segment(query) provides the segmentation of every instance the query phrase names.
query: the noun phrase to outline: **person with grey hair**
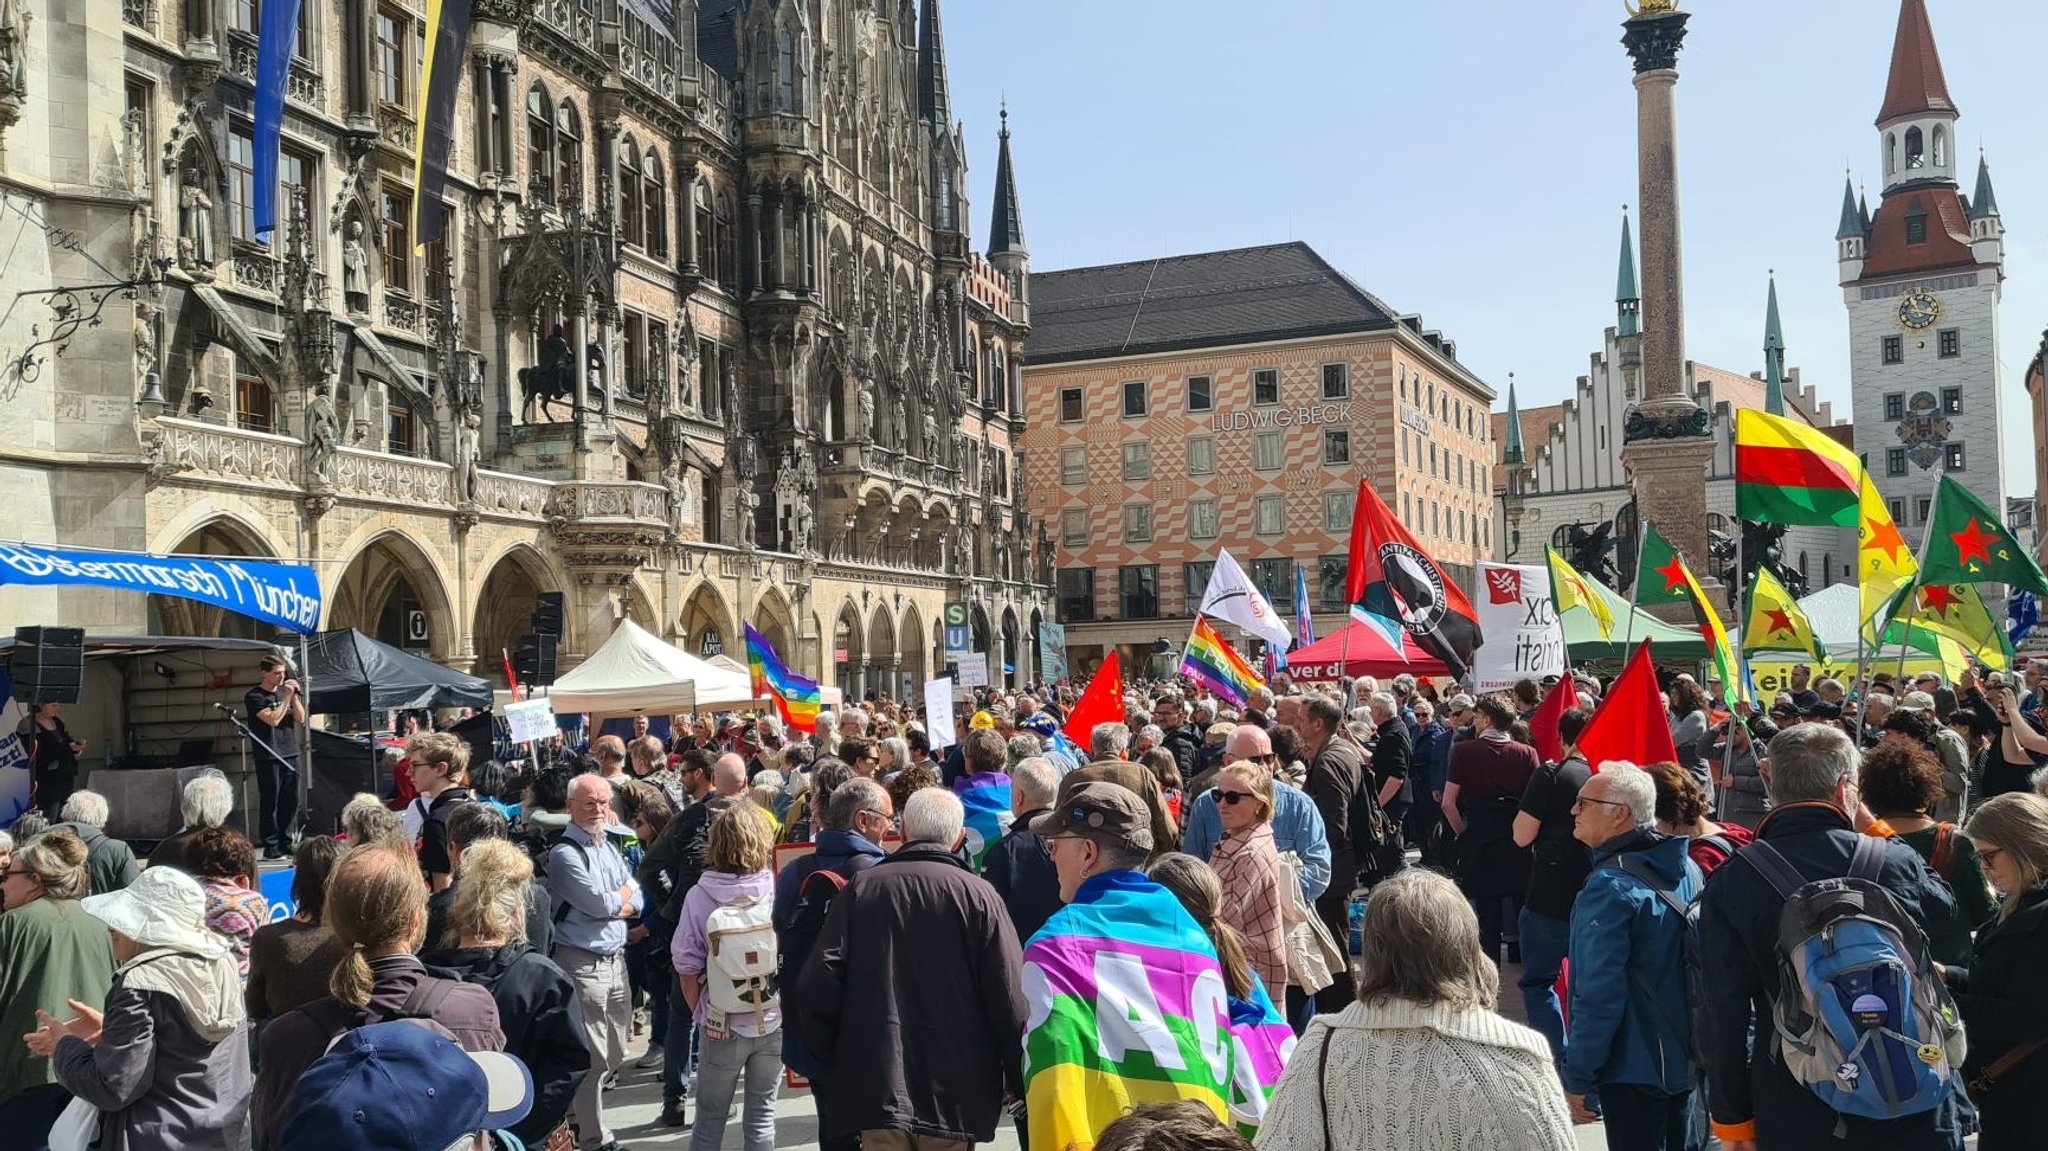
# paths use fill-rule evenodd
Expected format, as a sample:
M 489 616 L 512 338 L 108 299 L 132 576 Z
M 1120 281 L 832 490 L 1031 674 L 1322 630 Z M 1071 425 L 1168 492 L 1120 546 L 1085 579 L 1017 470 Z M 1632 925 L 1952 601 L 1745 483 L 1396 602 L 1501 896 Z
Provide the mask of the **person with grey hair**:
M 1119 760 L 1128 759 L 1131 729 L 1127 725 L 1111 722 L 1095 725 L 1090 734 L 1090 755 L 1094 761 Z
M 952 792 L 937 787 L 918 789 L 904 805 L 905 844 L 882 863 L 855 876 L 834 899 L 810 960 L 797 976 L 794 997 L 783 1000 L 789 1023 L 826 1068 L 819 1097 L 822 1139 L 858 1138 L 863 1148 L 923 1148 L 993 1141 L 1008 1085 L 1021 1081 L 1022 1035 L 1027 1015 L 1018 940 L 998 893 L 955 855 L 964 837 L 964 808 Z
M 1019 940 L 1028 940 L 1062 904 L 1057 873 L 1051 863 L 1047 843 L 1029 827 L 1032 820 L 1052 809 L 1062 777 L 1049 759 L 1037 755 L 1017 763 L 1010 771 L 1013 819 L 1010 829 L 985 857 L 983 875 L 1003 899 Z
M 183 859 L 186 845 L 199 831 L 224 825 L 232 811 L 234 800 L 233 788 L 223 773 L 213 768 L 205 768 L 186 783 L 180 797 L 182 826 L 179 831 L 158 843 L 151 851 L 144 866 L 172 866 L 184 869 Z
M 1039 736 L 1029 731 L 1023 731 L 1009 739 L 1006 745 L 1006 757 L 1008 766 L 1012 769 L 1028 759 L 1042 757 L 1044 749 L 1043 743 Z
M 1561 1075 L 1574 1120 L 1586 1123 L 1596 1117 L 1587 1099 L 1596 1094 L 1617 1147 L 1655 1151 L 1685 1151 L 1694 1072 L 1688 1054 L 1691 1035 L 1684 967 L 1687 923 L 1679 908 L 1690 906 L 1705 881 L 1688 856 L 1686 839 L 1661 835 L 1655 829 L 1656 788 L 1650 775 L 1632 763 L 1608 761 L 1581 788 L 1574 809 L 1574 837 L 1593 853 L 1593 870 L 1571 908 L 1570 1005 Z
M 1793 1076 L 1770 1044 L 1751 1044 L 1751 1006 L 1780 996 L 1778 938 L 1785 898 L 1763 868 L 1787 867 L 1808 882 L 1847 877 L 1860 854 L 1865 864 L 1856 872 L 1882 889 L 1928 938 L 1946 938 L 1959 911 L 1951 890 L 1909 846 L 1867 813 L 1858 790 L 1859 753 L 1848 735 L 1829 723 L 1805 723 L 1783 730 L 1770 741 L 1768 793 L 1773 809 L 1757 830 L 1757 839 L 1738 856 L 1749 865 L 1720 868 L 1699 905 L 1699 962 L 1710 975 L 1694 1015 L 1707 1078 L 1711 1119 L 1725 1145 L 1775 1149 L 1828 1147 L 1947 1148 L 1955 1145 L 1946 1106 L 1888 1121 L 1866 1119 L 1836 1111 Z M 1755 1026 L 1767 1034 L 1771 1020 L 1765 1015 Z M 1572 981 L 1581 978 L 1574 954 Z
M 1275 704 L 1275 694 L 1271 688 L 1262 685 L 1252 689 L 1249 694 L 1243 720 L 1264 729 L 1269 729 L 1275 722 L 1272 715 Z
M 94 896 L 120 890 L 132 883 L 141 871 L 132 848 L 125 842 L 108 836 L 103 829 L 109 818 L 108 804 L 103 795 L 89 790 L 76 790 L 67 798 L 62 809 L 60 826 L 73 830 L 87 846 L 89 855 L 87 869 Z

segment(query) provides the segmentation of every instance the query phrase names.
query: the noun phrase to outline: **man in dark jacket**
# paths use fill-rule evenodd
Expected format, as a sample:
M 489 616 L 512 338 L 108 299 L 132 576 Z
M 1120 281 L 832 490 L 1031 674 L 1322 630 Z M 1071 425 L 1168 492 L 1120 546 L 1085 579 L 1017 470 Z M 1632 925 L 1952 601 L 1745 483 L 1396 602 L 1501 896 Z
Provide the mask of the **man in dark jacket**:
M 1023 760 L 1010 773 L 1014 819 L 1010 829 L 986 856 L 983 875 L 1003 899 L 1019 942 L 1028 941 L 1052 914 L 1062 906 L 1057 875 L 1044 840 L 1029 828 L 1031 819 L 1053 807 L 1059 784 L 1059 774 L 1047 758 L 1033 757 Z
M 831 1069 L 823 1085 L 827 1139 L 859 1135 L 867 1148 L 924 1146 L 926 1141 L 991 1142 L 1006 1093 L 1021 1094 L 1021 1039 L 1028 1012 L 1022 989 L 1020 948 L 1008 915 L 996 892 L 955 857 L 964 836 L 964 811 L 958 798 L 942 788 L 915 791 L 903 810 L 904 847 L 854 879 L 835 901 L 814 954 L 798 979 L 795 1005 L 785 1002 L 788 1022 Z
M 1363 751 L 1344 731 L 1344 714 L 1339 704 L 1326 696 L 1314 696 L 1302 708 L 1303 754 L 1309 765 L 1304 788 L 1322 817 L 1331 858 L 1331 880 L 1323 894 L 1316 899 L 1315 909 L 1334 939 L 1349 939 L 1349 902 L 1356 885 L 1361 862 L 1355 851 L 1350 817 L 1353 800 L 1361 786 L 1367 786 Z M 1340 1011 L 1353 999 L 1352 980 L 1343 977 L 1317 994 L 1317 1011 L 1324 1014 Z
M 1814 1148 L 1882 1148 L 1886 1151 L 1945 1151 L 1956 1143 L 1947 1130 L 1946 1108 L 1890 1121 L 1870 1121 L 1837 1113 L 1791 1075 L 1777 1054 L 1771 1004 L 1779 989 L 1777 945 L 1783 900 L 1763 874 L 1737 857 L 1718 871 L 1700 903 L 1701 965 L 1707 973 L 1705 1000 L 1695 1012 L 1707 1074 L 1712 1125 L 1728 1151 L 1809 1151 Z M 1801 724 L 1777 735 L 1769 746 L 1771 812 L 1757 832 L 1809 881 L 1847 876 L 1859 837 L 1855 822 L 1871 823 L 1858 795 L 1856 749 L 1848 736 L 1830 724 Z M 1930 938 L 1942 935 L 1958 911 L 1951 891 L 1906 843 L 1890 841 L 1878 881 Z
M 98 895 L 126 888 L 139 874 L 140 869 L 132 848 L 124 841 L 107 836 L 102 829 L 110 817 L 106 798 L 93 791 L 79 790 L 72 793 L 66 800 L 61 813 L 67 827 L 78 835 L 88 849 L 87 871 L 92 895 Z
M 421 959 L 433 976 L 478 985 L 488 989 L 498 1006 L 500 1022 L 506 1033 L 504 1050 L 520 1058 L 533 1080 L 534 1102 L 526 1118 L 509 1129 L 528 1147 L 544 1147 L 550 1133 L 567 1117 L 577 1090 L 591 1068 L 591 1054 L 585 1044 L 574 983 L 544 954 L 523 938 L 492 947 L 458 948 L 454 946 L 424 953 Z
M 1153 720 L 1164 735 L 1160 745 L 1173 754 L 1182 778 L 1190 779 L 1201 772 L 1199 761 L 1203 739 L 1202 733 L 1186 719 L 1183 700 L 1176 696 L 1168 695 L 1161 698 L 1153 709 Z
M 1413 739 L 1408 722 L 1404 719 L 1400 703 L 1392 693 L 1380 692 L 1369 697 L 1368 705 L 1376 729 L 1370 763 L 1373 784 L 1378 790 L 1378 800 L 1390 823 L 1396 826 L 1405 826 L 1406 816 L 1415 797 L 1412 779 L 1413 767 Z M 1395 867 L 1382 870 L 1398 870 L 1398 858 Z
M 683 900 L 704 872 L 710 821 L 739 802 L 749 785 L 744 761 L 738 754 L 726 753 L 715 762 L 711 774 L 711 791 L 703 801 L 691 805 L 671 820 L 651 849 L 645 853 L 635 874 L 665 873 L 669 893 L 659 912 L 671 923 L 679 922 Z
M 1438 864 L 1441 858 L 1436 846 L 1435 830 L 1442 820 L 1441 795 L 1446 776 L 1452 732 L 1436 715 L 1436 706 L 1426 699 L 1418 699 L 1411 705 L 1416 724 L 1411 752 L 1410 768 L 1414 794 L 1405 831 L 1410 842 L 1420 848 L 1424 865 Z

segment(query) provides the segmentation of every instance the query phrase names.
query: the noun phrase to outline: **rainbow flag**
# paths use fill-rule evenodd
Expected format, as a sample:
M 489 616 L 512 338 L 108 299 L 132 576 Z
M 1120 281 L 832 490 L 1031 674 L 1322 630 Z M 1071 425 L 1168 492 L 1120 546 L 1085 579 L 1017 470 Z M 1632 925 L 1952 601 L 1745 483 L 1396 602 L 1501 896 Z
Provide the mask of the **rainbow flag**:
M 1137 872 L 1121 871 L 1092 876 L 1028 943 L 1022 959 L 1033 1021 L 1024 1035 L 1024 1080 L 1031 1151 L 1088 1151 L 1103 1128 L 1137 1104 L 1188 1099 L 1206 1105 L 1222 1122 L 1239 1118 L 1232 1105 L 1238 1095 L 1263 1105 L 1268 1083 L 1276 1082 L 1292 1043 L 1270 1030 L 1279 1019 L 1268 1000 L 1256 1022 L 1248 1011 L 1244 1031 L 1237 1030 L 1216 955 L 1205 934 L 1169 891 Z
M 1233 998 L 1229 1001 L 1233 1047 L 1233 1075 L 1229 1105 L 1232 1122 L 1246 1139 L 1253 1139 L 1262 1121 L 1272 1094 L 1296 1045 L 1296 1035 L 1272 1002 L 1261 982 L 1254 978 L 1250 1001 Z
M 818 683 L 795 674 L 784 667 L 770 644 L 748 623 L 745 628 L 748 665 L 754 691 L 759 695 L 773 698 L 791 738 L 814 734 L 822 706 L 822 694 Z
M 1207 619 L 1197 614 L 1194 628 L 1186 645 L 1179 671 L 1189 676 L 1234 707 L 1245 707 L 1251 690 L 1264 685 L 1265 680 L 1207 623 Z
M 1010 830 L 1013 820 L 1011 778 L 1003 773 L 978 772 L 955 779 L 953 787 L 964 808 L 966 845 L 971 864 L 977 873 L 982 871 L 987 853 Z

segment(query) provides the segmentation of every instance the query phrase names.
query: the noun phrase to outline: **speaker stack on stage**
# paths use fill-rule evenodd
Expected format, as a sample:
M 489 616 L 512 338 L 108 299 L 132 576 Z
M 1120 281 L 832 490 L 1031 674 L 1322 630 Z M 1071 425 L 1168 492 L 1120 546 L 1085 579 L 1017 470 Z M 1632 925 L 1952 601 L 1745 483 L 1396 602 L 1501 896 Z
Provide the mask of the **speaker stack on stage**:
M 15 629 L 16 642 L 7 660 L 7 672 L 16 699 L 25 706 L 48 703 L 75 704 L 81 699 L 84 629 L 76 627 L 30 626 Z

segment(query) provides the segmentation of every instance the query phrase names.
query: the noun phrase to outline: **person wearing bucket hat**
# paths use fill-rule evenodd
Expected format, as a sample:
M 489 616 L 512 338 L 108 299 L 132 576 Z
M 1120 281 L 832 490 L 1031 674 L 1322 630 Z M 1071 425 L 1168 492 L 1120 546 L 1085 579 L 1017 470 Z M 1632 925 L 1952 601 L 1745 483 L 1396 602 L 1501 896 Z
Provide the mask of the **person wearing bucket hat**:
M 207 898 L 198 881 L 173 868 L 149 868 L 125 889 L 84 899 L 82 909 L 109 929 L 118 967 L 102 1013 L 75 999 L 69 1005 L 75 1017 L 62 1022 L 39 1010 L 41 1029 L 26 1038 L 30 1049 L 50 1056 L 60 1085 L 97 1110 L 99 1151 L 132 1151 L 168 1147 L 189 1151 L 240 1151 L 250 1145 L 249 1112 L 253 1089 L 241 980 L 229 942 L 205 927 Z
M 281 1146 L 296 1151 L 482 1151 L 491 1145 L 486 1133 L 510 1128 L 525 1118 L 533 1102 L 533 1084 L 527 1068 L 514 1056 L 500 1052 L 467 1052 L 434 1024 L 399 1019 L 349 1031 L 300 1078 L 291 1098 Z

